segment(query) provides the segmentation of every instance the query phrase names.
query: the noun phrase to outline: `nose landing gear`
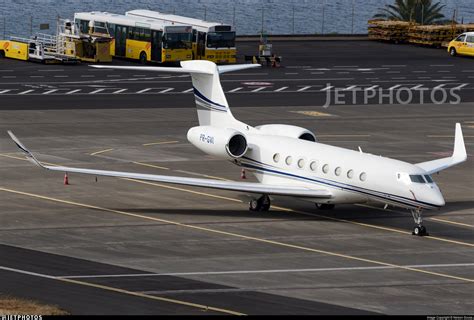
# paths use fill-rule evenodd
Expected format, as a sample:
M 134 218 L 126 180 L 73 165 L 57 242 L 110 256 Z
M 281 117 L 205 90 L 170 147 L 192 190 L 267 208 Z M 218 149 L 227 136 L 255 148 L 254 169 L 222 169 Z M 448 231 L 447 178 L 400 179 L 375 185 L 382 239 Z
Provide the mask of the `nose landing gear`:
M 256 199 L 252 199 L 249 203 L 249 210 L 252 211 L 269 211 L 271 204 L 271 203 L 270 199 L 268 195 L 262 195 L 260 198 Z
M 426 228 L 422 225 L 422 210 L 420 209 L 413 209 L 411 211 L 415 224 L 416 224 L 413 230 L 412 234 L 418 236 L 424 236 L 429 235 L 427 232 Z

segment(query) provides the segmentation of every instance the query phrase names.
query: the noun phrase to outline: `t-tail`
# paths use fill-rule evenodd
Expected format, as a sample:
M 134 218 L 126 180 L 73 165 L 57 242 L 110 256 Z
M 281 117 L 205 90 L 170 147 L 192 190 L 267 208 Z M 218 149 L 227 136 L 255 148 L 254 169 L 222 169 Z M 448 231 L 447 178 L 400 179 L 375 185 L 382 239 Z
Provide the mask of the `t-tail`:
M 199 123 L 200 126 L 210 126 L 228 128 L 241 129 L 248 128 L 247 125 L 235 119 L 231 111 L 221 84 L 219 75 L 223 73 L 228 72 L 260 67 L 260 64 L 244 64 L 217 66 L 215 63 L 203 60 L 194 60 L 190 61 L 185 61 L 181 62 L 181 67 L 148 67 L 110 66 L 92 65 L 92 67 L 99 68 L 131 70 L 151 71 L 171 73 L 188 73 L 191 75 L 197 110 Z

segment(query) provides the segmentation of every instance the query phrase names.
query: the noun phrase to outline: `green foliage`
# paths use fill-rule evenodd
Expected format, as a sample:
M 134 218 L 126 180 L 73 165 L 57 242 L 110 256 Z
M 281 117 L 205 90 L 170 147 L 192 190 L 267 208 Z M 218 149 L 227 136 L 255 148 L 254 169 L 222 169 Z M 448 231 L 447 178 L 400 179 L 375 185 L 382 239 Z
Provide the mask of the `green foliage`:
M 374 15 L 374 18 L 381 18 L 389 20 L 409 21 L 413 21 L 420 24 L 442 24 L 447 22 L 444 15 L 440 12 L 445 6 L 438 2 L 433 4 L 432 0 L 395 0 L 394 5 L 387 5 L 383 8 L 381 8 L 378 14 Z

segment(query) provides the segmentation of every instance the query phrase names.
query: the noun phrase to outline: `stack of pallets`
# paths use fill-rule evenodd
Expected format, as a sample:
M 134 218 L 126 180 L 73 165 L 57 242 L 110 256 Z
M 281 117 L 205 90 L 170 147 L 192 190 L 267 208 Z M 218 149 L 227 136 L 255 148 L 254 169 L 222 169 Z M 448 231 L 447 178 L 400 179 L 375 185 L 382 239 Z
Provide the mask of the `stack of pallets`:
M 409 36 L 409 42 L 412 43 L 439 47 L 441 46 L 446 47 L 448 43 L 452 40 L 459 34 L 469 31 L 474 31 L 474 24 L 453 24 L 449 25 L 431 25 L 415 26 L 410 29 Z
M 402 43 L 408 41 L 408 37 L 409 31 L 415 24 L 411 22 L 402 21 L 372 20 L 368 20 L 369 25 L 368 30 L 369 39 L 376 40 L 380 40 L 389 41 L 397 43 Z

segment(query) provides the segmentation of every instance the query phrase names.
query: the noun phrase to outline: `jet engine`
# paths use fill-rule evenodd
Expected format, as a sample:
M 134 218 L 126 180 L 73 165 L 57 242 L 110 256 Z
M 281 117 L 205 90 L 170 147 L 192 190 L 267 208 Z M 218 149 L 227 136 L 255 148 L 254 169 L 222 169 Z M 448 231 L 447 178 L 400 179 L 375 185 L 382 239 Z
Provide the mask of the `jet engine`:
M 248 146 L 246 137 L 240 132 L 236 130 L 228 128 L 222 128 L 210 126 L 196 126 L 188 130 L 187 137 L 188 141 L 202 151 L 208 154 L 222 158 L 225 158 L 230 160 L 242 157 L 247 152 Z
M 269 125 L 263 125 L 255 127 L 257 129 L 263 134 L 289 137 L 297 139 L 305 140 L 315 142 L 317 137 L 310 131 L 304 128 L 296 126 L 291 125 L 277 124 L 271 124 Z

